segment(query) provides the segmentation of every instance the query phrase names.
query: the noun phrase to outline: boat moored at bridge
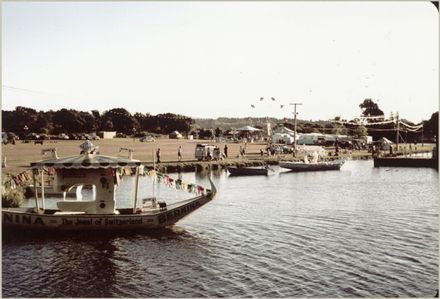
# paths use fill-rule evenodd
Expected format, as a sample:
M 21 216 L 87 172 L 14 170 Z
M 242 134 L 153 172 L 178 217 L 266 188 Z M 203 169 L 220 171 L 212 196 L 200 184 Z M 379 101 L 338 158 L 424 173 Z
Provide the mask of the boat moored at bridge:
M 42 187 L 40 192 L 35 191 L 35 208 L 2 208 L 2 223 L 4 228 L 8 228 L 28 230 L 59 230 L 63 231 L 82 230 L 136 230 L 160 228 L 170 226 L 212 200 L 216 193 L 215 185 L 209 177 L 211 189 L 203 189 L 198 196 L 169 204 L 165 200 L 154 197 L 142 199 L 142 207 L 138 207 L 138 197 L 139 177 L 143 167 L 141 162 L 132 158 L 132 151 L 129 151 L 129 157 L 125 158 L 99 155 L 96 147 L 89 140 L 81 145 L 81 154 L 77 156 L 58 158 L 55 148 L 51 150 L 53 158 L 32 163 L 34 188 L 37 189 L 37 177 L 41 176 Z M 54 168 L 55 176 L 53 190 L 64 194 L 76 187 L 88 186 L 93 190 L 93 200 L 84 200 L 80 198 L 66 200 L 65 196 L 56 203 L 57 209 L 47 209 L 45 204 L 43 168 Z M 132 207 L 126 208 L 116 208 L 116 189 L 122 178 L 122 170 L 125 166 L 135 170 Z

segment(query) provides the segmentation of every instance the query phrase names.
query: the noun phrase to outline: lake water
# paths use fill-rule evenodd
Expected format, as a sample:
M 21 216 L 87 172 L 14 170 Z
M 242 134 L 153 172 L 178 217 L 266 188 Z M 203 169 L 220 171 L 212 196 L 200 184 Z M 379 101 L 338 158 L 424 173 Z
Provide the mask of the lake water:
M 340 171 L 293 173 L 276 168 L 269 176 L 229 177 L 225 171 L 216 173 L 213 177 L 219 191 L 217 198 L 179 222 L 175 227 L 157 233 L 105 234 L 79 234 L 32 236 L 4 235 L 2 250 L 2 271 L 3 297 L 281 297 L 433 297 L 438 287 L 438 171 L 426 168 L 373 168 L 373 161 L 348 161 Z M 155 187 L 155 194 L 164 197 L 186 198 L 193 195 L 161 185 Z M 125 178 L 118 192 L 124 199 L 121 205 L 130 206 L 132 178 Z M 182 173 L 183 180 L 209 186 L 206 174 Z M 146 177 L 141 179 L 141 196 L 152 194 L 152 180 Z

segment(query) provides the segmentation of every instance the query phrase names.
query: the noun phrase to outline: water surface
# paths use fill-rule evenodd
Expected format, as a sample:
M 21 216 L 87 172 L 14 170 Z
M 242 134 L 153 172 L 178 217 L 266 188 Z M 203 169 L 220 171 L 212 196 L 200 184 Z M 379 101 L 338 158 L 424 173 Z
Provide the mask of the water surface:
M 277 168 L 269 176 L 229 177 L 226 172 L 217 172 L 213 177 L 219 191 L 216 199 L 182 220 L 173 228 L 155 232 L 123 234 L 89 234 L 4 236 L 2 251 L 3 257 L 2 277 L 4 297 L 281 297 L 433 297 L 438 287 L 438 171 L 425 168 L 373 168 L 373 161 L 348 161 L 340 171 L 295 173 Z M 155 189 L 155 195 L 176 200 L 187 198 L 192 195 L 159 184 Z M 119 207 L 130 207 L 132 178 L 126 178 L 117 193 L 122 198 Z M 182 173 L 183 180 L 209 186 L 206 174 Z M 141 197 L 152 195 L 152 181 L 148 178 L 141 178 Z M 55 205 L 50 200 L 48 206 Z

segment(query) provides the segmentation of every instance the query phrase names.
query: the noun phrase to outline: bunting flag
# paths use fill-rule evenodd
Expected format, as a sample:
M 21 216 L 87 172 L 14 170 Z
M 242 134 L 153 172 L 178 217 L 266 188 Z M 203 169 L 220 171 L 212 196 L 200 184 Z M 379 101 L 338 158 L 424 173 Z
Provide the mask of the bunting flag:
M 175 185 L 176 189 L 180 190 L 182 186 L 182 180 L 178 179 L 179 180 L 175 180 Z
M 190 193 L 194 193 L 198 195 L 204 195 L 207 193 L 205 192 L 210 192 L 210 189 L 207 189 L 202 186 L 186 182 L 181 179 L 174 179 L 168 175 L 160 173 L 154 170 L 144 170 L 144 174 L 151 178 L 151 179 L 155 179 L 159 182 L 163 181 L 164 184 L 169 187 L 176 188 L 174 189 L 185 191 Z
M 12 189 L 16 189 L 14 188 L 19 187 L 25 186 L 32 181 L 34 173 L 37 177 L 38 176 L 42 173 L 37 169 L 33 169 L 35 170 L 27 170 L 20 173 L 16 175 L 11 175 L 9 179 L 5 181 L 5 187 L 8 187 Z M 55 169 L 53 168 L 43 168 L 42 170 L 45 175 L 50 176 L 54 175 L 55 173 Z
M 150 177 L 156 177 L 157 175 L 156 171 L 154 170 L 152 170 L 144 169 L 144 175 L 146 175 Z
M 185 191 L 191 193 L 195 193 L 199 195 L 203 195 L 210 191 L 210 190 L 198 185 L 186 182 L 180 179 L 174 179 L 168 175 L 160 173 L 155 170 L 149 170 L 145 167 L 142 175 L 146 175 L 151 178 L 155 179 L 159 182 L 163 182 L 169 187 L 173 187 L 179 190 Z M 37 176 L 41 175 L 41 171 L 48 176 L 52 176 L 56 174 L 56 168 L 50 167 L 48 168 L 27 170 L 22 172 L 17 175 L 12 175 L 5 181 L 4 186 L 7 188 L 14 189 L 18 187 L 24 186 L 31 182 L 33 178 L 33 174 Z M 119 176 L 132 174 L 132 168 L 124 168 L 122 169 L 108 169 L 108 174 L 112 176 L 118 175 Z
M 421 129 L 422 127 L 423 129 L 423 124 L 417 125 L 413 125 L 415 126 L 407 124 L 401 121 L 399 121 L 399 123 L 410 129 L 417 130 Z
M 389 121 L 376 122 L 372 123 L 365 123 L 365 126 L 371 126 L 380 125 L 394 123 L 394 121 L 393 120 L 389 120 Z
M 111 168 L 109 168 L 106 170 L 107 174 L 107 175 L 112 177 L 116 175 L 116 170 Z
M 50 166 L 47 170 L 47 174 L 50 175 L 55 175 L 56 171 L 55 172 L 55 168 L 51 167 Z
M 128 167 L 124 168 L 123 169 L 123 175 L 131 176 L 132 174 L 132 169 Z
M 388 124 L 392 124 L 396 125 L 398 121 L 398 125 L 402 125 L 409 131 L 416 132 L 422 129 L 423 127 L 423 123 L 415 124 L 417 125 L 412 125 L 408 124 L 392 115 L 389 119 L 384 119 L 386 118 L 382 115 L 383 116 L 375 116 L 359 117 L 349 121 L 345 120 L 330 120 L 334 123 L 342 124 L 344 125 L 348 124 L 349 125 L 353 125 L 357 126 L 362 125 L 369 127 L 370 126 L 375 126 Z M 381 120 L 382 121 L 374 122 L 368 122 L 368 120 L 372 120 L 373 119 Z

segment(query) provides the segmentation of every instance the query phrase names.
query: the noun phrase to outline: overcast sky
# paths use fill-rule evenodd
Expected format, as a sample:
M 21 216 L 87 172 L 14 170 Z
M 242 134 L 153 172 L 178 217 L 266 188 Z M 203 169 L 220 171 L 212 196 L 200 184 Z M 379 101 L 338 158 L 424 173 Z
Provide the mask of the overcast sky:
M 292 117 L 293 107 L 287 103 L 298 102 L 304 103 L 298 109 L 300 119 L 326 120 L 338 116 L 349 119 L 360 115 L 359 104 L 366 98 L 372 98 L 388 116 L 391 112 L 399 112 L 401 116 L 415 122 L 427 119 L 438 109 L 439 97 L 439 35 L 438 12 L 430 2 L 270 2 L 98 2 L 94 3 L 84 2 L 3 2 L 2 51 L 2 109 L 11 110 L 20 105 L 42 110 L 66 108 L 88 111 L 95 109 L 102 111 L 121 106 L 129 111 L 155 114 L 168 112 L 207 118 L 223 116 L 238 117 L 253 116 Z

